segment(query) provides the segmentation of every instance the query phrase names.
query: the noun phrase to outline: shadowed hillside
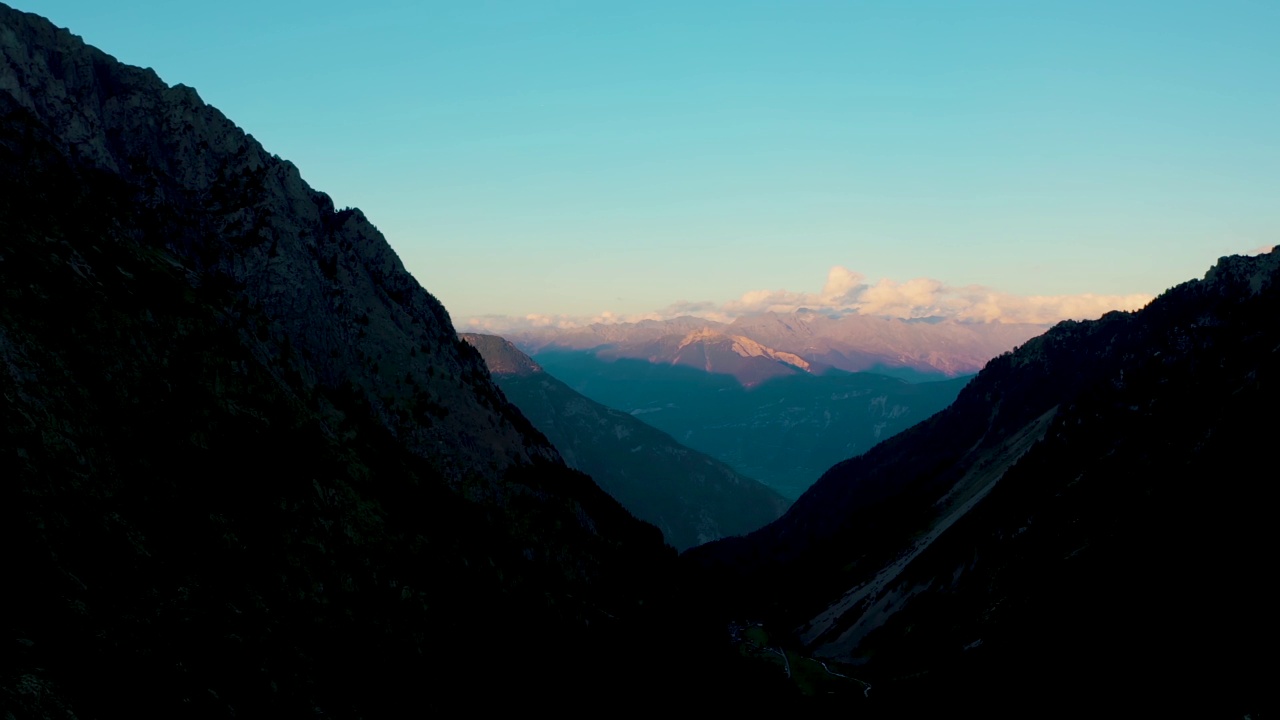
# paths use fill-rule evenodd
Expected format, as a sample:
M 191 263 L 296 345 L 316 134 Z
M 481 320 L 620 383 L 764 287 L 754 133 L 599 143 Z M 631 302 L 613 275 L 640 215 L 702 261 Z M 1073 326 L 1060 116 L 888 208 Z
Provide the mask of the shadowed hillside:
M 668 611 L 670 551 L 655 528 L 636 520 L 585 476 L 571 469 L 493 385 L 478 354 L 457 339 L 445 310 L 406 273 L 380 233 L 356 210 L 340 210 L 188 88 L 166 86 L 150 71 L 124 66 L 42 19 L 0 5 L 0 518 L 8 608 L 0 624 L 0 706 L 12 717 L 377 715 L 496 700 L 489 687 L 569 706 L 645 684 L 665 638 L 698 636 Z M 664 671 L 674 693 L 691 672 Z
M 845 376 L 849 412 L 901 433 L 868 450 L 867 428 L 784 516 L 753 533 L 677 553 L 560 454 L 494 383 L 479 352 L 458 339 L 447 312 L 406 271 L 381 234 L 358 210 L 339 208 L 195 93 L 113 59 L 39 17 L 0 5 L 0 538 L 6 606 L 0 617 L 0 712 L 6 717 L 379 717 L 520 707 L 585 716 L 625 707 L 649 714 L 709 706 L 722 714 L 819 707 L 843 714 L 1099 715 L 1120 712 L 1265 717 L 1276 713 L 1269 456 L 1280 392 L 1280 255 L 1223 258 L 1202 278 L 1171 289 L 1141 311 L 1061 324 L 990 361 L 973 381 L 949 380 L 954 403 L 937 413 L 891 395 L 924 391 L 889 378 Z M 793 375 L 756 385 L 721 430 L 786 466 L 823 463 L 812 430 L 839 424 L 825 377 Z M 644 375 L 657 364 L 623 358 L 617 392 L 645 395 L 625 410 L 668 412 L 722 390 L 715 376 Z M 809 360 L 783 346 L 817 325 L 768 318 L 777 343 L 714 340 L 684 359 L 744 358 L 741 368 Z M 558 401 L 625 441 L 641 429 L 578 399 Z M 831 346 L 849 362 L 880 362 L 925 331 L 900 327 L 872 357 Z M 538 366 L 512 355 L 493 369 L 531 379 Z M 672 512 L 685 519 L 710 500 L 684 492 Z M 599 435 L 564 452 L 581 458 L 600 448 Z M 671 435 L 684 442 L 710 426 L 695 423 Z M 549 400 L 560 386 L 539 380 L 533 389 Z
M 930 697 L 1029 714 L 1121 697 L 1143 709 L 1173 708 L 1193 699 L 1237 717 L 1275 707 L 1269 661 L 1256 660 L 1277 641 L 1271 616 L 1277 597 L 1266 575 L 1270 502 L 1266 474 L 1280 366 L 1280 256 L 1225 257 L 1202 279 L 1177 286 L 1137 313 L 1111 313 L 1096 321 L 1063 323 L 988 364 L 948 409 L 870 451 L 834 467 L 777 522 L 749 536 L 696 549 L 688 558 L 738 612 L 767 617 L 790 631 L 793 643 L 821 656 L 862 664 L 882 701 L 909 705 Z

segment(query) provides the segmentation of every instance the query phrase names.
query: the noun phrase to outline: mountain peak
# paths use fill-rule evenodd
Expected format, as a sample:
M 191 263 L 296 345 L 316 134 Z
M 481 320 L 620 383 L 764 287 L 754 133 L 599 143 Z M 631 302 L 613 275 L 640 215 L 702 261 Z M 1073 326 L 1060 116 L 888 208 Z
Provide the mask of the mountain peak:
M 709 327 L 705 327 L 686 334 L 677 346 L 677 351 L 693 343 L 713 340 L 724 336 L 723 334 Z
M 1280 254 L 1273 249 L 1269 252 L 1255 256 L 1243 256 L 1237 255 L 1221 257 L 1218 261 L 1206 274 L 1204 280 L 1209 283 L 1224 281 L 1240 282 L 1246 285 L 1251 293 L 1255 295 L 1264 291 L 1274 280 L 1280 265 Z
M 700 368 L 709 373 L 732 375 L 745 386 L 753 386 L 770 378 L 810 371 L 809 363 L 796 355 L 775 350 L 745 336 L 726 334 L 710 327 L 704 327 L 682 335 L 677 334 L 667 335 L 647 343 L 627 343 L 611 350 L 621 357 L 639 354 L 648 357 L 650 361 Z
M 697 343 L 725 345 L 733 353 L 743 358 L 761 357 L 778 361 L 806 371 L 812 370 L 810 364 L 802 358 L 792 353 L 776 350 L 760 343 L 744 335 L 723 333 L 708 327 L 687 334 L 681 339 L 676 347 L 677 352 Z
M 514 375 L 525 376 L 543 373 L 543 368 L 531 358 L 506 339 L 492 335 L 472 333 L 460 333 L 459 338 L 477 349 L 486 363 L 491 374 L 496 375 Z

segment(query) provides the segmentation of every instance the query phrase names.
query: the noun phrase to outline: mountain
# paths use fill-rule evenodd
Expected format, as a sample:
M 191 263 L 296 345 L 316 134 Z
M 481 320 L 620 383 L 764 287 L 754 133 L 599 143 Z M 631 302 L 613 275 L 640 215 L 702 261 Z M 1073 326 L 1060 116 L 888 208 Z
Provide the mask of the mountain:
M 116 61 L 40 18 L 0 6 L 0 529 L 6 601 L 0 629 L 0 711 L 7 717 L 197 716 L 374 716 L 521 705 L 586 715 L 624 704 L 652 712 L 713 703 L 720 712 L 769 710 L 802 671 L 851 681 L 811 703 L 843 712 L 1075 715 L 1123 712 L 1263 717 L 1276 712 L 1269 462 L 1280 369 L 1280 256 L 1222 258 L 1203 278 L 1171 289 L 1142 311 L 1060 325 L 989 362 L 947 409 L 828 471 L 783 517 L 750 535 L 698 546 L 677 560 L 655 527 L 637 520 L 582 473 L 574 471 L 493 383 L 478 352 L 458 339 L 446 310 L 407 274 L 379 232 L 357 210 L 340 209 L 193 92 Z M 740 653 L 727 614 L 766 624 L 786 647 Z M 816 362 L 782 343 L 714 327 L 780 353 Z M 698 374 L 705 390 L 737 379 L 668 364 L 663 371 Z M 648 328 L 657 338 L 699 331 L 691 324 Z M 801 373 L 760 383 L 749 392 L 816 377 Z M 615 359 L 637 378 L 660 364 Z
M 599 403 L 636 414 L 690 448 L 706 453 L 793 500 L 833 464 L 864 451 L 949 405 L 971 374 L 991 358 L 1044 330 L 1040 325 L 959 322 L 950 320 L 924 322 L 855 315 L 834 318 L 802 310 L 791 314 L 768 313 L 741 317 L 727 324 L 692 317 L 567 328 L 542 328 L 512 332 L 509 339 L 573 389 Z
M 926 322 L 852 314 L 834 317 L 808 311 L 788 314 L 768 313 L 738 317 L 729 327 L 732 332 L 750 337 L 763 344 L 799 355 L 817 367 L 828 367 L 851 372 L 872 371 L 913 377 L 916 372 L 926 377 L 939 374 L 950 377 L 971 374 L 981 369 L 991 358 L 1044 331 L 1046 326 L 1036 324 L 962 322 L 938 318 Z
M 381 234 L 358 210 L 340 209 L 304 182 L 295 166 L 269 153 L 188 87 L 165 85 L 154 72 L 124 65 L 43 19 L 0 4 L 0 415 L 0 518 L 6 606 L 0 628 L 0 709 L 6 717 L 383 715 L 500 703 L 495 685 L 527 702 L 582 709 L 605 697 L 651 697 L 714 685 L 718 664 L 696 648 L 700 630 L 671 608 L 673 554 L 654 527 L 636 520 L 587 477 L 571 469 L 493 384 L 479 354 L 457 338 L 446 310 L 407 273 Z M 690 660 L 689 671 L 653 662 L 675 643 Z
M 1270 446 L 1280 385 L 1280 255 L 1223 258 L 1201 279 L 1178 285 L 1136 313 L 1111 313 L 1094 322 L 1065 322 L 988 363 L 948 409 L 863 454 L 833 467 L 778 521 L 744 538 L 726 540 L 693 550 L 686 559 L 721 602 L 789 630 L 796 649 L 858 665 L 876 698 L 901 712 L 924 703 L 1025 716 L 1122 706 L 1146 713 L 1198 707 L 1214 715 L 1259 716 L 1277 708 L 1269 653 L 1276 645 L 1276 592 L 1270 581 Z
M 546 351 L 575 350 L 591 351 L 604 359 L 642 359 L 652 363 L 701 367 L 708 372 L 731 374 L 747 387 L 769 379 L 803 372 L 820 374 L 830 369 L 857 372 L 870 371 L 898 375 L 911 379 L 952 377 L 974 373 L 993 357 L 1044 331 L 1047 326 L 1030 324 L 974 323 L 942 319 L 926 322 L 858 315 L 832 317 L 807 310 L 788 314 L 768 313 L 743 316 L 728 324 L 691 317 L 568 328 L 547 327 L 508 332 L 507 337 L 535 357 Z
M 746 387 L 730 374 L 708 373 L 701 368 L 636 359 L 605 359 L 601 353 L 545 350 L 536 356 L 537 362 L 576 391 L 597 402 L 636 415 L 684 445 L 707 454 L 760 481 L 789 499 L 797 497 L 833 464 L 864 451 L 944 408 L 954 399 L 969 378 L 914 383 L 874 373 L 849 373 L 833 370 L 817 375 L 796 371 Z M 750 359 L 783 369 L 782 364 L 758 356 Z
M 749 338 L 739 335 L 728 335 L 705 328 L 682 336 L 664 336 L 641 347 L 629 344 L 599 350 L 596 356 L 607 360 L 643 356 L 651 362 L 698 369 L 711 374 L 733 375 L 744 387 L 752 387 L 772 378 L 789 376 L 812 371 L 810 364 L 798 356 L 763 346 Z
M 591 401 L 543 371 L 539 365 L 507 341 L 497 336 L 463 333 L 460 337 L 477 348 L 503 392 L 557 448 L 568 465 L 591 476 L 606 491 L 636 516 L 659 527 L 669 543 L 682 550 L 723 537 L 744 534 L 778 518 L 788 503 L 780 495 L 754 480 L 740 475 L 723 463 L 678 444 L 672 437 L 625 413 Z

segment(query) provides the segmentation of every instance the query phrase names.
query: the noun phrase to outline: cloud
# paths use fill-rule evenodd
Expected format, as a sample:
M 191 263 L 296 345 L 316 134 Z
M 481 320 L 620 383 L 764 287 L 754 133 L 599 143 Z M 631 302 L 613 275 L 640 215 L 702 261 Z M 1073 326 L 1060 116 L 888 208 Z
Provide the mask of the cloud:
M 867 283 L 864 275 L 839 266 L 830 269 L 823 289 L 815 294 L 782 290 L 751 291 L 723 305 L 723 311 L 731 315 L 767 312 L 787 313 L 805 309 L 841 314 L 860 314 L 901 318 L 943 317 L 966 321 L 1049 324 L 1062 320 L 1095 318 L 1112 310 L 1133 310 L 1141 307 L 1153 298 L 1148 295 L 1096 295 L 1020 296 L 980 286 L 952 287 L 937 279 L 917 278 L 901 282 L 885 278 L 873 284 Z
M 867 289 L 864 275 L 836 265 L 828 273 L 827 280 L 819 293 L 807 293 L 782 290 L 759 290 L 746 292 L 739 299 L 726 302 L 721 309 L 725 312 L 734 315 L 768 312 L 788 313 L 801 308 L 849 308 L 854 300 Z
M 945 296 L 945 286 L 939 281 L 926 278 L 919 278 L 900 283 L 887 279 L 883 279 L 873 286 L 867 288 L 856 298 L 855 307 L 862 314 L 909 318 L 917 317 L 945 316 L 953 313 L 948 306 L 949 298 Z
M 1051 324 L 1068 319 L 1080 320 L 1097 318 L 1112 310 L 1136 310 L 1150 302 L 1154 297 L 1145 294 L 1113 295 L 1088 294 L 1047 296 L 1019 296 L 974 286 L 954 290 L 954 295 L 958 300 L 955 313 L 950 316 L 962 321 Z
M 802 309 L 840 315 L 859 314 L 909 319 L 931 317 L 941 317 L 970 322 L 1051 324 L 1066 319 L 1093 319 L 1113 310 L 1136 310 L 1151 301 L 1153 296 L 1140 294 L 1120 295 L 1087 294 L 1042 296 L 1020 296 L 981 286 L 950 286 L 937 279 L 921 278 L 899 281 L 885 278 L 870 284 L 864 275 L 840 266 L 829 269 L 825 283 L 817 293 L 782 290 L 751 290 L 736 299 L 721 303 L 706 301 L 679 301 L 651 313 L 621 315 L 606 311 L 593 316 L 529 315 L 519 318 L 504 316 L 485 316 L 466 319 L 463 326 L 498 331 L 552 327 L 568 328 L 600 323 L 607 324 L 667 319 L 687 315 L 724 322 L 739 316 L 768 312 L 791 313 Z
M 607 310 L 598 314 L 581 316 L 561 314 L 552 315 L 540 314 L 529 314 L 522 316 L 512 316 L 492 314 L 460 318 L 455 323 L 459 330 L 466 332 L 483 332 L 500 333 L 515 330 L 526 330 L 548 328 L 559 328 L 564 329 L 587 326 L 594 324 L 609 324 L 632 323 L 644 320 L 659 320 L 677 316 L 660 312 L 633 314 L 618 314 Z

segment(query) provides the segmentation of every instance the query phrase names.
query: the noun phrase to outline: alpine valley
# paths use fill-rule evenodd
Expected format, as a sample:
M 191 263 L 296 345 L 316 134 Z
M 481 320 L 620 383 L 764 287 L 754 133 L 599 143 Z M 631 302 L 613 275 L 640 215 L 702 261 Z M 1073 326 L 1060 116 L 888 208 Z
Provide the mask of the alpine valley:
M 536 359 L 549 372 L 592 400 L 630 413 L 694 449 L 699 450 L 758 480 L 791 500 L 799 496 L 832 464 L 863 451 L 948 406 L 970 377 L 913 382 L 881 374 L 830 369 L 818 374 L 803 372 L 780 374 L 746 387 L 732 373 L 712 372 L 682 364 L 635 358 L 605 358 L 606 351 L 543 350 Z
M 899 717 L 931 713 L 1032 716 L 1119 713 L 1265 717 L 1277 711 L 1268 471 L 1280 367 L 1280 256 L 1222 257 L 1204 277 L 1172 288 L 1142 310 L 1042 328 L 785 316 L 751 317 L 725 327 L 687 318 L 652 330 L 652 351 L 599 326 L 583 341 L 513 338 L 459 337 L 447 312 L 410 274 L 362 211 L 341 208 L 188 87 L 167 85 L 152 71 L 124 65 L 40 17 L 0 5 L 0 534 L 6 604 L 0 618 L 0 709 L 6 718 L 390 716 L 517 709 L 565 713 L 807 711 Z M 683 408 L 699 398 L 683 376 L 692 372 L 743 421 L 721 434 Z M 873 429 L 843 430 L 845 447 L 816 451 L 814 412 L 869 417 Z M 855 344 L 835 326 L 883 327 L 905 343 Z M 770 491 L 753 468 L 805 468 Z M 762 451 L 726 462 L 734 436 Z M 782 486 L 800 495 L 783 514 Z M 627 392 L 601 366 L 631 378 Z
M 498 386 L 562 454 L 567 464 L 592 476 L 601 487 L 639 518 L 659 526 L 668 542 L 682 550 L 723 537 L 744 534 L 776 519 L 789 504 L 780 495 L 752 479 L 739 475 L 724 463 L 680 445 L 673 438 L 627 413 L 615 410 L 584 397 L 544 371 L 537 363 L 500 337 L 463 333 L 461 337 L 479 350 Z
M 1038 325 L 892 319 L 855 315 L 836 317 L 803 311 L 784 315 L 773 313 L 744 316 L 729 324 L 693 317 L 563 328 L 549 327 L 511 331 L 508 338 L 531 354 L 546 370 L 592 400 L 632 413 L 689 446 L 713 456 L 794 500 L 833 464 L 863 451 L 946 407 L 981 364 L 1046 329 Z

